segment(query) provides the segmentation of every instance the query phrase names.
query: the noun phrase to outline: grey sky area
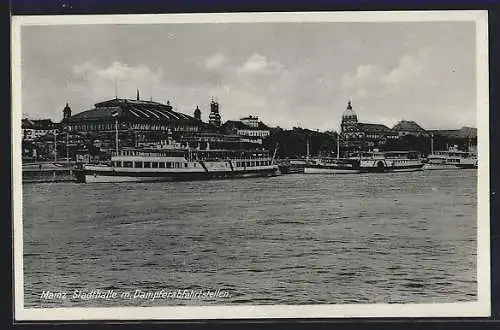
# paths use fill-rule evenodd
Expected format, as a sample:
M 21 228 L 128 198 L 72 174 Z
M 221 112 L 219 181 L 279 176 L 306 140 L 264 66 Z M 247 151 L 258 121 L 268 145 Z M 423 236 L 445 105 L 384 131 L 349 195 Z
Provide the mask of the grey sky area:
M 140 89 L 141 98 L 165 103 L 168 99 L 178 111 L 191 114 L 199 104 L 204 121 L 208 118 L 209 101 L 213 97 L 220 101 L 223 120 L 233 120 L 248 115 L 257 115 L 268 125 L 289 128 L 293 126 L 323 130 L 337 130 L 346 102 L 350 100 L 361 121 L 393 125 L 402 119 L 415 120 L 426 129 L 476 126 L 476 64 L 475 27 L 473 22 L 365 23 L 329 23 L 263 23 L 128 25 L 26 26 L 21 29 L 22 48 L 22 102 L 23 116 L 60 120 L 65 102 L 69 103 L 75 113 L 91 108 L 95 103 L 115 97 L 115 84 L 120 98 L 136 98 L 136 87 Z

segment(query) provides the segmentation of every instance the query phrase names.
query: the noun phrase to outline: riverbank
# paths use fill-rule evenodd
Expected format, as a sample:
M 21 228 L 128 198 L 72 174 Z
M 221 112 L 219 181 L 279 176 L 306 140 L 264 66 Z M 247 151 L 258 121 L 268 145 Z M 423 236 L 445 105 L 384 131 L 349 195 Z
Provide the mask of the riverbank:
M 63 167 L 65 168 L 41 168 L 35 169 L 27 168 L 23 168 L 22 175 L 22 182 L 25 183 L 63 182 L 76 182 L 76 178 L 73 172 L 74 172 L 73 168 Z

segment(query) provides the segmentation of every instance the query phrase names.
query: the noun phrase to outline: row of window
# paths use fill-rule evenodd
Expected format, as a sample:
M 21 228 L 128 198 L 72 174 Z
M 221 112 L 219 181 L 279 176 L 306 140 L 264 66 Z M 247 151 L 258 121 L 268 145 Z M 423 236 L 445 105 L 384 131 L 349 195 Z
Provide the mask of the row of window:
M 244 136 L 253 136 L 264 137 L 269 136 L 270 132 L 268 131 L 263 131 L 245 130 L 238 130 L 238 134 Z
M 134 161 L 136 162 L 128 161 L 112 161 L 112 166 L 116 167 L 133 168 L 177 168 L 188 167 L 188 163 L 174 162 L 150 162 Z M 194 164 L 195 168 L 197 165 L 195 162 Z
M 344 138 L 347 139 L 358 139 L 362 138 L 380 140 L 384 138 L 391 139 L 397 139 L 400 137 L 397 135 L 371 135 L 373 134 L 366 135 L 363 133 L 348 133 L 344 132 Z
M 247 162 L 240 161 L 242 162 L 238 161 L 236 163 L 236 167 L 247 167 L 262 166 L 266 166 L 271 165 L 271 161 L 269 160 L 265 160 L 267 161 L 245 161 Z
M 34 135 L 41 136 L 50 133 L 57 133 L 58 130 L 56 129 L 50 129 L 44 130 L 40 129 L 23 129 L 23 134 L 26 135 Z
M 191 131 L 193 132 L 198 131 L 198 126 L 193 126 L 169 127 L 164 125 L 144 124 L 132 124 L 130 128 L 138 130 L 147 130 L 149 131 L 154 130 L 165 131 L 170 128 L 176 131 Z M 83 124 L 69 125 L 68 127 L 69 131 L 82 131 L 96 130 L 100 131 L 105 130 L 115 130 L 115 123 L 96 123 L 94 124 Z
M 185 162 L 167 162 L 135 161 L 112 161 L 112 167 L 135 168 L 187 168 L 189 163 Z M 265 166 L 272 165 L 270 160 L 265 161 L 249 161 L 245 162 L 241 161 L 236 162 L 236 167 L 244 167 Z M 191 163 L 196 167 L 199 165 L 196 163 Z
M 130 150 L 122 150 L 120 155 L 127 156 L 150 156 L 155 157 L 155 156 L 160 157 L 164 157 L 179 156 L 177 157 L 183 156 L 184 153 L 182 152 L 149 152 Z
M 416 159 L 410 159 L 406 160 L 394 160 L 394 163 L 405 163 L 412 162 Z

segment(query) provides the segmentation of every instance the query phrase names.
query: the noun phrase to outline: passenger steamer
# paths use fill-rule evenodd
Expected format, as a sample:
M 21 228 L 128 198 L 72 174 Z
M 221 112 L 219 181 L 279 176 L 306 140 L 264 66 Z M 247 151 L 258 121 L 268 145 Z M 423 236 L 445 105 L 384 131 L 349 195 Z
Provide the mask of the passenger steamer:
M 407 151 L 390 151 L 382 152 L 374 151 L 372 152 L 364 152 L 359 155 L 360 167 L 361 172 L 407 172 L 420 171 L 423 169 L 424 163 L 417 152 Z
M 348 158 L 340 158 L 340 139 L 337 137 L 337 158 L 323 157 L 315 159 L 309 160 L 309 141 L 307 141 L 307 164 L 304 169 L 304 174 L 351 174 L 367 172 L 409 172 L 422 170 L 424 163 L 417 152 L 409 151 L 393 151 L 379 152 L 377 148 L 373 151 L 352 153 Z
M 427 158 L 426 163 L 424 167 L 425 170 L 439 170 L 462 169 L 478 169 L 478 159 L 476 154 L 474 153 L 463 151 L 459 151 L 455 149 L 451 149 L 447 151 L 437 151 L 431 154 Z
M 424 164 L 417 152 L 395 151 L 380 152 L 378 151 L 371 151 L 358 153 L 348 158 L 322 158 L 311 160 L 304 170 L 305 174 L 346 174 L 376 172 L 410 172 L 422 170 Z
M 340 139 L 337 138 L 337 158 L 327 157 L 322 157 L 314 159 L 309 159 L 309 140 L 307 140 L 307 157 L 306 164 L 304 168 L 304 174 L 344 174 L 359 173 L 361 172 L 360 163 L 359 159 L 342 159 L 339 157 L 340 153 Z
M 359 160 L 323 157 L 323 158 L 312 159 L 308 163 L 304 168 L 304 174 L 346 174 L 359 173 L 361 172 Z
M 426 163 L 424 167 L 425 170 L 439 170 L 462 169 L 478 169 L 478 160 L 477 153 L 472 151 L 471 140 L 469 137 L 469 144 L 468 151 L 460 151 L 456 145 L 448 147 L 447 150 L 434 152 L 434 144 L 433 135 L 431 135 L 431 152 L 426 159 Z
M 85 164 L 82 170 L 75 172 L 79 182 L 124 182 L 198 180 L 220 178 L 255 177 L 279 175 L 278 167 L 275 163 L 275 154 L 272 158 L 267 150 L 201 150 L 177 147 L 179 148 L 125 148 L 111 158 L 110 162 L 106 164 Z

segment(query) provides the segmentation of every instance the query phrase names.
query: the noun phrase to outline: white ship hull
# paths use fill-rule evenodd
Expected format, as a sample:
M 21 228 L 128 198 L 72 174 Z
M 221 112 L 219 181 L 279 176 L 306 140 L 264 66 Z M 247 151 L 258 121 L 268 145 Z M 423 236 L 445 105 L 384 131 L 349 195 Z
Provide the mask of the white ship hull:
M 168 178 L 152 177 L 136 177 L 118 176 L 114 176 L 91 174 L 85 174 L 85 183 L 102 183 L 125 182 L 148 182 L 169 181 L 173 180 Z
M 361 172 L 409 172 L 422 171 L 424 164 L 421 160 L 399 159 L 371 159 L 367 160 L 361 160 L 360 164 Z
M 423 169 L 426 170 L 455 170 L 460 169 L 459 167 L 453 164 L 430 164 L 428 163 L 424 165 Z
M 450 149 L 447 151 L 438 151 L 428 156 L 428 161 L 423 169 L 428 170 L 445 170 L 468 169 L 478 169 L 478 160 L 477 155 L 467 152 L 461 151 L 454 149 Z
M 229 171 L 221 169 L 217 169 L 210 171 L 199 169 L 178 169 L 174 170 L 154 169 L 146 171 L 142 170 L 126 169 L 119 169 L 108 167 L 86 166 L 81 176 L 81 181 L 89 183 L 133 182 L 148 182 L 171 181 L 186 181 L 195 180 L 239 178 L 258 177 L 274 176 L 278 175 L 278 170 L 277 166 L 261 166 L 250 169 L 246 169 Z
M 390 170 L 393 172 L 411 172 L 422 171 L 423 169 L 423 167 L 413 167 L 409 168 L 397 168 Z
M 354 169 L 342 168 L 322 167 L 310 167 L 306 166 L 304 169 L 304 174 L 353 174 L 358 173 L 361 171 Z

